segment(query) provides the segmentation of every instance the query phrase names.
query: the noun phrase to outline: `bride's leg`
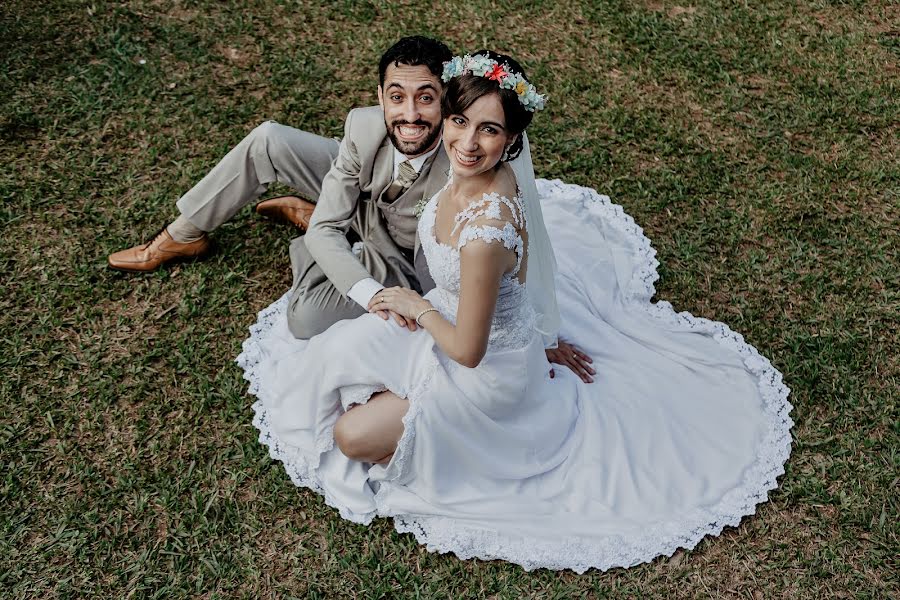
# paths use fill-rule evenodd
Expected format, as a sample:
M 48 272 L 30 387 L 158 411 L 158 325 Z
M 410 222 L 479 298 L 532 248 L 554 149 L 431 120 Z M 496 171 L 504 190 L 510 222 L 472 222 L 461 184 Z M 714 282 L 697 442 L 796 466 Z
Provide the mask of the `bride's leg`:
M 354 406 L 338 419 L 334 428 L 334 439 L 341 452 L 350 459 L 365 462 L 383 462 L 391 456 L 395 450 L 404 430 L 402 419 L 409 407 L 409 401 L 390 392 L 381 392 L 372 396 L 366 404 Z

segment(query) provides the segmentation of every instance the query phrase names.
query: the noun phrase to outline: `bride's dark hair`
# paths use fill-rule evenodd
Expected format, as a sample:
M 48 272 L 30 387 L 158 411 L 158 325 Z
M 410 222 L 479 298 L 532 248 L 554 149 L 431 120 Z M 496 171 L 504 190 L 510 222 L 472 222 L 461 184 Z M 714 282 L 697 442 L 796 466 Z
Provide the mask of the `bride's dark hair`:
M 441 98 L 442 119 L 445 119 L 453 114 L 461 114 L 481 97 L 490 94 L 498 94 L 503 108 L 507 131 L 519 135 L 507 151 L 506 160 L 510 160 L 519 155 L 523 147 L 522 134 L 531 122 L 534 113 L 525 109 L 519 100 L 518 95 L 514 90 L 500 88 L 497 82 L 482 76 L 467 73 L 460 76 L 451 78 L 444 86 Z M 520 74 L 527 79 L 525 71 L 517 61 L 507 55 L 501 54 L 486 49 L 477 51 L 472 55 L 485 55 L 502 65 L 506 65 L 511 72 Z

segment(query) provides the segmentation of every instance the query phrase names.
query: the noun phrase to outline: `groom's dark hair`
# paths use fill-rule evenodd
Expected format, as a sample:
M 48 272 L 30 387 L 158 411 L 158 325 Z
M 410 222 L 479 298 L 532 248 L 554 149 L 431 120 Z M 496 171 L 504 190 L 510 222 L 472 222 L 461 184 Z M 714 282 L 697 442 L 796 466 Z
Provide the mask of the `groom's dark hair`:
M 439 77 L 443 71 L 443 65 L 453 57 L 452 52 L 444 43 L 434 39 L 421 36 L 409 36 L 401 39 L 393 45 L 382 55 L 379 65 L 379 84 L 383 87 L 387 69 L 389 65 L 426 66 L 432 74 Z

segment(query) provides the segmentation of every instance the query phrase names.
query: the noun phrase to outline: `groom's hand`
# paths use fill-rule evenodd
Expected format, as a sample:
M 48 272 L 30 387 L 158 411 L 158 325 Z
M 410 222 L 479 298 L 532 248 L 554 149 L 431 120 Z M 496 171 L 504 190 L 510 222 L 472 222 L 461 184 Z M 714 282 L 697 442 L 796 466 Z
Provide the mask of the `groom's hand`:
M 593 359 L 576 347 L 559 339 L 557 348 L 545 350 L 549 362 L 564 365 L 568 367 L 586 383 L 591 383 L 596 372 L 590 365 Z M 556 374 L 552 367 L 550 373 L 552 379 Z

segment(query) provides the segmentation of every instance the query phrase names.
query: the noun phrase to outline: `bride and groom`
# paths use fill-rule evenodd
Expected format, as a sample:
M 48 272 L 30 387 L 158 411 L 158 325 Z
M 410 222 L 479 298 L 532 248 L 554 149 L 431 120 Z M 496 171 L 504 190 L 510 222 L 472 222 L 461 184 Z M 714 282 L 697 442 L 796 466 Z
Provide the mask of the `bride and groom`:
M 435 287 L 416 237 L 417 207 L 445 184 L 450 163 L 441 141 L 442 121 L 440 111 L 443 64 L 451 59 L 452 53 L 442 42 L 418 36 L 403 38 L 384 53 L 379 64 L 378 106 L 350 110 L 345 123 L 344 137 L 341 142 L 268 121 L 257 127 L 176 203 L 181 215 L 146 243 L 113 254 L 107 259 L 111 268 L 132 272 L 152 271 L 170 262 L 201 257 L 212 248 L 208 234 L 261 195 L 272 182 L 287 184 L 315 203 L 290 195 L 260 202 L 257 213 L 294 224 L 307 233 L 291 241 L 290 253 L 294 282 L 286 320 L 295 336 L 306 340 L 338 321 L 359 316 L 370 310 L 375 292 L 386 286 L 400 286 L 426 292 Z M 589 356 L 563 341 L 546 352 L 549 360 L 569 367 L 587 382 L 594 375 Z M 387 311 L 378 311 L 384 319 L 389 315 L 399 324 L 415 331 L 415 321 Z
M 149 244 L 109 257 L 112 267 L 140 269 L 179 243 L 204 251 L 205 233 L 238 210 L 236 196 L 259 194 L 270 181 L 282 181 L 319 200 L 304 236 L 291 245 L 295 286 L 260 314 L 238 360 L 256 397 L 254 424 L 272 457 L 282 461 L 294 484 L 317 491 L 348 520 L 366 524 L 376 516 L 393 516 L 398 530 L 412 533 L 431 550 L 456 553 L 459 557 L 502 558 L 526 567 L 585 569 L 632 565 L 687 547 L 750 514 L 775 484 L 790 450 L 788 391 L 775 368 L 726 325 L 676 312 L 666 302 L 651 303 L 656 264 L 649 242 L 627 214 L 591 189 L 534 179 L 525 129 L 544 102 L 515 60 L 489 52 L 451 58 L 438 42 L 403 39 L 381 59 L 379 99 L 384 109 L 352 110 L 340 145 L 299 132 L 300 146 L 275 142 L 277 130 L 250 136 L 178 203 L 183 215 Z M 548 377 L 548 352 L 559 336 L 576 341 L 594 359 L 601 378 L 587 386 L 589 375 Z M 295 218 L 308 213 L 294 199 L 259 208 Z M 390 52 L 409 43 L 430 45 L 438 56 L 412 53 L 401 60 Z M 308 146 L 323 149 L 311 159 L 295 157 Z M 309 164 L 334 160 L 324 176 Z M 276 163 L 285 155 L 297 158 L 290 168 Z M 414 118 L 403 117 L 403 104 L 416 108 Z M 436 286 L 426 288 L 425 265 Z

